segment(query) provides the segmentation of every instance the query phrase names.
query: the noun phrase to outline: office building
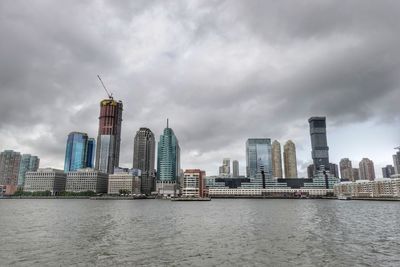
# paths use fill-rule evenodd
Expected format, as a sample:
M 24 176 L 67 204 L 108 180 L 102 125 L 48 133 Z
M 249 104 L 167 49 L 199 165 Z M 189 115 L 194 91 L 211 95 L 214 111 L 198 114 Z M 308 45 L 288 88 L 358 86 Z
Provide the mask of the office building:
M 280 143 L 276 140 L 274 140 L 272 144 L 272 152 L 271 150 L 272 158 L 272 165 L 273 177 L 277 178 L 281 178 L 283 177 L 282 162 L 282 158 L 281 147 Z
M 128 194 L 132 194 L 137 195 L 141 194 L 141 185 L 140 170 L 134 169 L 126 169 L 116 168 L 113 174 L 110 174 L 108 180 L 108 187 L 107 194 L 120 194 L 122 191 Z
M 183 181 L 181 185 L 182 198 L 183 197 L 203 197 L 204 195 L 204 191 L 205 187 L 204 185 L 205 171 L 203 171 L 199 169 L 189 169 L 184 171 L 183 177 Z
M 155 161 L 155 138 L 153 133 L 150 129 L 146 128 L 140 128 L 136 133 L 134 140 L 133 168 L 140 169 L 141 171 L 141 191 L 143 194 L 150 195 L 155 189 L 155 167 L 154 169 Z
M 222 166 L 219 167 L 219 175 L 225 177 L 230 177 L 230 159 L 228 158 L 224 158 L 223 161 Z
M 240 173 L 239 175 L 239 162 L 237 160 L 233 160 L 232 163 L 232 169 L 233 169 L 232 173 L 232 177 L 236 177 L 235 178 L 239 177 Z
M 359 169 L 358 168 L 354 168 L 352 169 L 353 181 L 361 180 L 360 179 Z
M 400 147 L 397 147 L 398 151 L 394 156 L 393 154 L 393 165 L 395 169 L 395 173 L 398 174 L 400 174 Z
M 21 154 L 12 150 L 6 150 L 0 153 L 0 185 L 8 185 L 17 186 L 18 180 L 20 163 L 21 159 Z
M 309 166 L 308 164 L 307 171 L 307 177 L 309 178 L 313 178 L 314 176 L 315 171 L 314 168 L 314 164 L 310 164 Z
M 177 183 L 179 184 L 180 172 L 180 149 L 178 140 L 175 135 L 173 130 L 169 126 L 167 119 L 167 126 L 162 134 L 158 143 L 157 168 L 157 177 L 156 190 L 160 195 L 164 195 L 168 196 L 175 195 L 178 188 Z
M 284 157 L 284 162 L 285 178 L 296 178 L 298 177 L 297 168 L 296 149 L 295 144 L 290 140 L 285 143 L 284 148 L 284 153 L 283 151 Z
M 19 169 L 18 180 L 18 185 L 19 187 L 23 187 L 25 183 L 26 173 L 27 172 L 29 171 L 34 172 L 38 170 L 39 166 L 40 160 L 37 156 L 33 156 L 29 154 L 23 154 L 21 158 Z
M 269 138 L 249 138 L 246 143 L 246 162 L 247 164 L 246 169 L 246 173 L 247 177 L 252 178 L 260 178 L 263 172 L 266 178 L 272 178 L 272 167 L 271 142 Z
M 329 163 L 329 170 L 332 175 L 337 178 L 341 177 L 339 175 L 339 169 L 337 164 L 333 163 Z
M 65 157 L 64 170 L 65 172 L 74 171 L 81 169 L 86 167 L 87 161 L 86 156 L 87 158 L 88 140 L 88 136 L 86 133 L 76 132 L 71 132 L 68 136 L 66 147 Z
M 95 138 L 88 138 L 87 146 L 86 161 L 86 167 L 89 168 L 95 168 L 95 161 L 96 147 L 96 143 Z
M 311 117 L 309 120 L 310 132 L 312 151 L 312 156 L 315 172 L 321 169 L 321 165 L 325 170 L 329 170 L 329 148 L 327 142 L 326 119 L 325 117 Z
M 350 181 L 355 181 L 353 177 L 353 172 L 352 163 L 350 159 L 348 158 L 345 158 L 341 159 L 339 164 L 340 168 L 340 173 L 341 179 L 346 179 Z
M 49 168 L 43 168 L 36 171 L 30 171 L 26 172 L 26 176 L 24 188 L 24 191 L 33 192 L 39 192 L 50 191 L 52 195 L 56 195 L 61 192 L 65 191 L 66 185 L 66 173 L 62 170 L 53 169 Z
M 395 174 L 395 169 L 392 165 L 388 165 L 382 168 L 382 172 L 383 178 L 391 178 L 391 176 Z
M 99 171 L 94 169 L 88 168 L 80 169 L 76 171 L 70 172 L 67 173 L 66 186 L 66 191 L 73 192 L 81 192 L 92 191 L 96 193 L 107 193 L 108 185 L 108 174 Z
M 123 105 L 121 101 L 116 101 L 111 97 L 108 99 L 102 100 L 100 103 L 100 109 L 99 126 L 96 149 L 96 157 L 95 168 L 103 173 L 113 174 L 114 168 L 119 166 L 120 147 L 121 139 L 121 133 L 122 117 Z
M 359 171 L 361 180 L 375 180 L 375 174 L 374 165 L 373 161 L 367 158 L 363 158 L 359 164 Z

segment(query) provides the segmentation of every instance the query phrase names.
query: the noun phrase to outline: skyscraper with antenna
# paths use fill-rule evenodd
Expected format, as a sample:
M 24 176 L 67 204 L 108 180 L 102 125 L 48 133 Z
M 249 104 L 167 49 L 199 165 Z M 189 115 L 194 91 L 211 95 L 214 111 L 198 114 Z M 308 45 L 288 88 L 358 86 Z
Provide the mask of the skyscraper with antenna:
M 167 126 L 160 137 L 158 144 L 157 167 L 157 185 L 158 191 L 165 191 L 165 188 L 169 188 L 168 194 L 172 194 L 172 188 L 177 188 L 177 184 L 179 184 L 180 158 L 180 148 L 178 140 L 173 131 L 169 126 L 169 121 L 167 118 Z M 164 195 L 166 193 L 160 193 Z

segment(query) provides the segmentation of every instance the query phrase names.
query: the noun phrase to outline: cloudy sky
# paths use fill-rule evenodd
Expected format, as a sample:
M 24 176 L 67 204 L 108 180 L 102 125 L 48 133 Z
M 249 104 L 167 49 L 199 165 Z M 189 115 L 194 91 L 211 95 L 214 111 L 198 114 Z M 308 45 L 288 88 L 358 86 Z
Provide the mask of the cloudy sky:
M 327 116 L 331 162 L 337 162 L 343 157 L 349 157 L 355 166 L 363 156 L 374 160 L 377 174 L 381 176 L 380 166 L 392 163 L 393 148 L 400 144 L 400 1 L 324 1 L 320 0 L 312 1 L 221 1 L 153 1 L 147 0 L 125 1 L 28 1 L 0 0 L 0 150 L 11 149 L 40 156 L 42 167 L 63 168 L 66 137 L 70 131 L 83 131 L 93 137 L 97 136 L 99 103 L 106 96 L 96 77 L 99 73 L 115 97 L 124 102 L 121 160 L 121 166 L 131 167 L 134 134 L 139 127 L 147 126 L 159 136 L 165 126 L 167 116 L 180 142 L 183 168 L 203 168 L 210 174 L 215 174 L 224 157 L 240 160 L 241 175 L 245 168 L 245 140 L 250 137 L 269 137 L 284 142 L 290 138 L 296 143 L 299 172 L 304 175 L 306 165 L 311 162 L 308 117 L 316 115 Z

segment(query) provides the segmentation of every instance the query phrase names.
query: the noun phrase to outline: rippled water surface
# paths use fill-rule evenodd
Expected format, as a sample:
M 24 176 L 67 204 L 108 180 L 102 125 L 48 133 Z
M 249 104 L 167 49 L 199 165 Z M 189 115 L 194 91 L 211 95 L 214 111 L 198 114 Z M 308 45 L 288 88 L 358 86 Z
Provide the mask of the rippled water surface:
M 0 200 L 0 227 L 1 233 L 0 266 L 204 266 L 400 266 L 400 202 L 314 200 L 214 200 L 210 202 L 172 202 L 164 200 L 106 201 L 82 200 Z

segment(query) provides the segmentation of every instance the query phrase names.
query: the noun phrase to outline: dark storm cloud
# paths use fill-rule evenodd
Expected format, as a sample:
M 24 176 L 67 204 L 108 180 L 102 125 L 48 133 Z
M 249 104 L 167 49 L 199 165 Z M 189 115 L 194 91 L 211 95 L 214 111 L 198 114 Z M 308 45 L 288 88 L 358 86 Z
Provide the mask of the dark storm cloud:
M 400 3 L 396 1 L 293 1 L 109 1 L 38 1 L 29 5 L 23 1 L 0 1 L 0 91 L 0 125 L 1 149 L 12 148 L 38 154 L 46 164 L 62 167 L 66 136 L 71 131 L 83 131 L 94 137 L 97 131 L 98 103 L 105 95 L 96 78 L 97 73 L 103 75 L 103 79 L 116 98 L 124 101 L 124 114 L 121 159 L 124 165 L 129 166 L 132 159 L 132 144 L 135 131 L 142 126 L 150 127 L 158 137 L 169 118 L 182 146 L 183 167 L 198 167 L 214 170 L 216 161 L 228 156 L 244 159 L 244 141 L 249 137 L 265 136 L 281 139 L 294 138 L 298 148 L 308 147 L 302 137 L 307 133 L 307 118 L 312 115 L 327 115 L 330 124 L 335 127 L 344 126 L 349 123 L 376 119 L 388 123 L 398 122 L 399 77 L 400 57 L 399 47 Z M 310 159 L 302 159 L 302 169 Z

